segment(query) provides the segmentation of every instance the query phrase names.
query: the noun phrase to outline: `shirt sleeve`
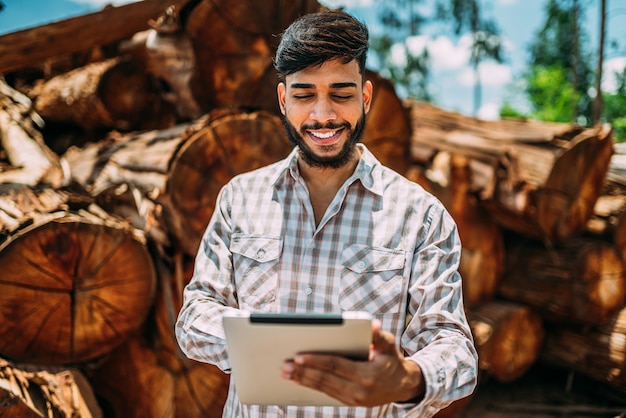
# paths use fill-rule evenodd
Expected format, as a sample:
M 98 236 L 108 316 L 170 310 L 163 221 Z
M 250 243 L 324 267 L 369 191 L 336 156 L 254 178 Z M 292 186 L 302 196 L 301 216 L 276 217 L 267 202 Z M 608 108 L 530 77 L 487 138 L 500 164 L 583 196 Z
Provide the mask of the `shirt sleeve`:
M 454 401 L 470 395 L 476 387 L 477 382 L 478 358 L 470 328 L 465 315 L 462 294 L 462 282 L 458 269 L 462 248 L 456 225 L 442 205 L 437 200 L 426 213 L 423 230 L 423 238 L 415 251 L 412 266 L 412 276 L 409 286 L 410 301 L 409 310 L 411 314 L 401 340 L 402 346 L 409 358 L 420 366 L 426 385 L 426 391 L 423 400 L 418 404 L 403 405 L 407 410 L 407 416 L 430 416 Z
M 226 185 L 219 193 L 216 207 L 203 236 L 195 261 L 194 274 L 184 290 L 183 305 L 179 313 L 175 328 L 176 336 L 180 347 L 184 354 L 191 359 L 216 365 L 225 372 L 230 372 L 230 364 L 227 354 L 224 332 L 221 320 L 225 311 L 234 310 L 237 305 L 232 278 L 232 257 L 230 251 L 230 222 L 229 185 Z

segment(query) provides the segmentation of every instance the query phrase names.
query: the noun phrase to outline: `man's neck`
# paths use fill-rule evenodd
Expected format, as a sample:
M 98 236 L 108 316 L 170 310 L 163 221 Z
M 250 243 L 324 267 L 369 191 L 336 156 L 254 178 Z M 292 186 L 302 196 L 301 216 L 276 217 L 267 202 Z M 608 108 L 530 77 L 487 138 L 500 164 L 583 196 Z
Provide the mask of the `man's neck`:
M 313 167 L 298 158 L 299 171 L 307 186 L 314 213 L 316 226 L 318 225 L 331 202 L 338 191 L 343 184 L 354 172 L 360 158 L 361 152 L 357 149 L 352 159 L 348 163 L 341 167 L 337 168 L 329 168 Z

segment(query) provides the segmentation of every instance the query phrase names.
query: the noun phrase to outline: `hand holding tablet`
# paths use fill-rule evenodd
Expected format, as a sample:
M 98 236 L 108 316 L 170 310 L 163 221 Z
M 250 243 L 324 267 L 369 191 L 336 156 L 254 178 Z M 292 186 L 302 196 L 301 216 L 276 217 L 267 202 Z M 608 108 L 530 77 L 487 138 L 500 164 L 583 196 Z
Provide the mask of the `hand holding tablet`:
M 223 321 L 234 382 L 241 403 L 267 405 L 343 405 L 339 401 L 321 392 L 301 386 L 282 377 L 281 369 L 285 361 L 294 358 L 297 353 L 325 353 L 339 355 L 354 359 L 367 361 L 372 337 L 372 316 L 364 312 L 346 312 L 339 314 L 252 313 L 240 311 L 236 314 L 224 316 Z

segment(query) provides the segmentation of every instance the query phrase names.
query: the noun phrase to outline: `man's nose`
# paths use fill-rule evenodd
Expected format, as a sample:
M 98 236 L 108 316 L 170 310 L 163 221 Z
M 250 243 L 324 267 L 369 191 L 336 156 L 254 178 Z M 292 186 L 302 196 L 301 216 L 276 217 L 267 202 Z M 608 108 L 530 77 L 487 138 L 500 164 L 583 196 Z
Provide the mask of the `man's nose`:
M 315 103 L 312 110 L 310 115 L 311 119 L 318 121 L 322 123 L 333 120 L 335 120 L 337 116 L 335 111 L 331 100 L 327 98 L 319 98 Z

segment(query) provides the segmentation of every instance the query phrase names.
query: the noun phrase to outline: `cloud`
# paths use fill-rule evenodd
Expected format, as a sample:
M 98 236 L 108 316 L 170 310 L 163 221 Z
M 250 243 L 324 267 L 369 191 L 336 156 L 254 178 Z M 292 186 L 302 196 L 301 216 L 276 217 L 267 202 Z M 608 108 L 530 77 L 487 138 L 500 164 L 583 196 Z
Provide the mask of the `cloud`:
M 502 86 L 512 82 L 512 72 L 510 66 L 504 64 L 500 64 L 492 61 L 486 61 L 479 64 L 479 72 L 481 84 L 484 86 Z M 462 86 L 473 86 L 475 82 L 475 74 L 473 69 L 468 66 L 463 68 L 459 74 L 457 80 Z
M 451 71 L 458 70 L 467 65 L 470 55 L 469 48 L 464 44 L 463 39 L 458 44 L 454 44 L 449 37 L 441 36 L 434 38 L 426 36 L 413 36 L 407 38 L 404 44 L 400 43 L 393 45 L 391 51 L 391 55 L 394 65 L 401 66 L 406 65 L 405 46 L 411 55 L 416 56 L 420 55 L 425 49 L 428 49 L 431 61 L 431 69 L 434 71 Z
M 457 70 L 462 68 L 469 62 L 470 52 L 468 41 L 468 37 L 464 36 L 460 39 L 458 44 L 454 44 L 449 37 L 439 36 L 428 43 L 428 49 L 431 57 L 432 67 L 433 71 L 442 70 Z
M 518 0 L 496 0 L 496 4 L 502 6 L 510 6 L 514 5 L 518 3 Z
M 615 76 L 615 72 L 619 73 L 623 72 L 626 65 L 626 57 L 618 57 L 607 60 L 604 64 L 603 70 L 602 91 L 610 93 L 615 93 L 617 86 L 617 80 Z
M 500 119 L 499 111 L 500 107 L 497 103 L 486 103 L 481 106 L 477 113 L 477 117 L 484 120 L 496 120 Z

